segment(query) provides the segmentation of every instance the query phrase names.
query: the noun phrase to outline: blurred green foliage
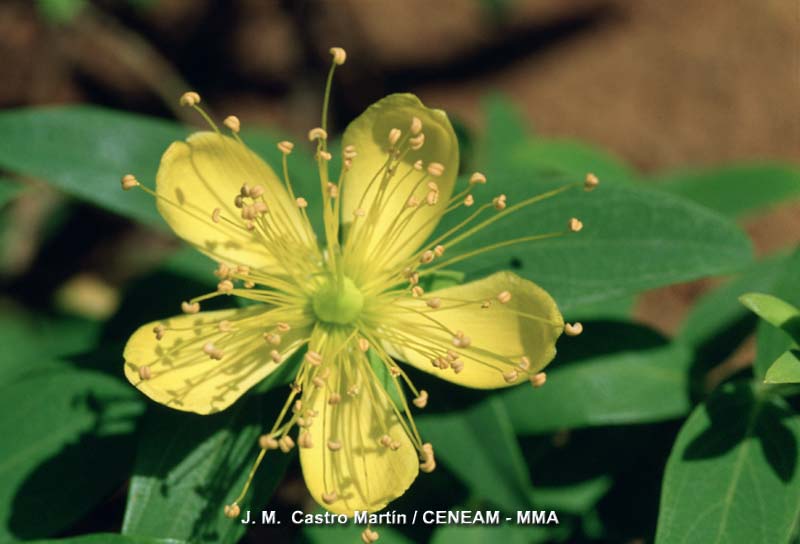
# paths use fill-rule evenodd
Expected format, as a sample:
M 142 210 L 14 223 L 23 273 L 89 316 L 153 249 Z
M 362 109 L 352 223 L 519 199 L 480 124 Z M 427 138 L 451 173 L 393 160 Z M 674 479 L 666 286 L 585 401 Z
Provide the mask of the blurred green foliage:
M 786 332 L 758 322 L 736 299 L 755 290 L 800 305 L 800 253 L 754 261 L 749 241 L 735 220 L 800 196 L 800 171 L 791 165 L 761 163 L 657 176 L 658 182 L 645 187 L 639 174 L 611 155 L 580 142 L 547 139 L 526 133 L 513 106 L 498 96 L 486 102 L 487 130 L 466 163 L 487 173 L 490 181 L 476 199 L 504 192 L 512 203 L 595 172 L 604 184 L 593 193 L 573 192 L 545 202 L 499 223 L 470 242 L 477 247 L 522 233 L 562 230 L 565 217 L 579 216 L 587 226 L 580 235 L 506 249 L 459 263 L 459 272 L 435 279 L 452 283 L 508 267 L 549 289 L 568 318 L 584 319 L 585 334 L 559 344 L 559 354 L 542 389 L 521 387 L 493 394 L 459 389 L 414 371 L 411 377 L 431 394 L 431 403 L 417 421 L 424 436 L 436 445 L 440 469 L 422 477 L 391 508 L 401 512 L 416 509 L 556 509 L 559 526 L 437 527 L 419 525 L 380 528 L 382 542 L 471 543 L 501 538 L 509 542 L 623 541 L 638 537 L 659 542 L 742 542 L 771 544 L 791 541 L 800 508 L 797 456 L 799 424 L 790 389 L 761 383 L 768 366 L 793 346 Z M 42 542 L 92 543 L 239 542 L 245 531 L 241 524 L 223 518 L 221 507 L 235 496 L 256 453 L 255 438 L 279 409 L 287 376 L 274 376 L 222 414 L 206 417 L 168 411 L 147 401 L 122 378 L 121 352 L 127 335 L 143 322 L 174 313 L 179 303 L 212 281 L 212 261 L 185 248 L 172 253 L 157 270 L 130 283 L 117 313 L 103 324 L 56 313 L 47 307 L 27 311 L 7 303 L 0 314 L 0 339 L 13 348 L 0 354 L 0 414 L 0 540 L 31 540 L 65 535 L 128 483 L 122 535 L 101 534 Z M 0 112 L 0 167 L 13 175 L 37 178 L 86 203 L 163 233 L 168 232 L 149 198 L 137 191 L 122 193 L 117 180 L 128 171 L 152 186 L 160 155 L 170 142 L 188 133 L 175 123 L 86 106 Z M 630 318 L 634 296 L 648 289 L 723 274 L 726 280 L 699 300 L 674 338 L 668 338 Z M 275 504 L 274 493 L 285 474 L 297 471 L 295 459 L 272 452 L 263 465 L 247 504 L 255 511 Z M 758 327 L 756 373 L 746 368 L 709 392 L 705 378 Z M 305 542 L 358 541 L 360 528 L 305 527 L 296 537 Z M 308 153 L 298 147 L 290 163 L 294 183 L 310 195 L 316 183 Z M 252 132 L 243 138 L 274 166 L 279 158 L 274 134 Z M 25 185 L 0 179 L 0 206 L 23 194 Z

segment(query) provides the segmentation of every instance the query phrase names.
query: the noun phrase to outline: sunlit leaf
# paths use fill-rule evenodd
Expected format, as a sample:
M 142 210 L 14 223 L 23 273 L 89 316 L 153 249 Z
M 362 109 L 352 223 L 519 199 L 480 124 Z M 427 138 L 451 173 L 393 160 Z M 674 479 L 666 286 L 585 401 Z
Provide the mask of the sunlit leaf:
M 797 341 L 800 340 L 800 311 L 794 306 L 774 296 L 760 293 L 748 293 L 740 296 L 740 301 L 748 308 L 770 324 L 785 331 Z
M 726 387 L 713 396 L 706 404 L 697 407 L 681 430 L 667 464 L 662 494 L 656 544 L 695 542 L 745 542 L 755 544 L 776 544 L 788 541 L 793 534 L 797 517 L 800 512 L 800 471 L 798 467 L 798 441 L 800 437 L 800 423 L 790 408 L 780 399 L 756 397 L 748 384 Z
M 670 342 L 651 330 L 631 324 L 608 322 L 590 322 L 585 325 L 584 333 L 576 339 L 566 338 L 559 343 L 559 356 L 547 371 L 547 382 L 542 388 L 534 389 L 527 385 L 516 387 L 499 395 L 507 409 L 516 432 L 520 434 L 536 434 L 578 427 L 618 424 L 654 422 L 678 417 L 688 413 L 691 407 L 688 383 L 688 370 L 692 354 L 682 345 Z
M 758 212 L 764 209 L 786 201 L 800 198 L 800 168 L 792 165 L 777 163 L 755 163 L 753 164 L 727 165 L 714 168 L 667 173 L 659 176 L 655 181 L 658 188 L 692 200 L 729 217 L 739 217 Z
M 770 366 L 764 379 L 765 383 L 800 383 L 800 351 L 796 350 L 787 350 Z

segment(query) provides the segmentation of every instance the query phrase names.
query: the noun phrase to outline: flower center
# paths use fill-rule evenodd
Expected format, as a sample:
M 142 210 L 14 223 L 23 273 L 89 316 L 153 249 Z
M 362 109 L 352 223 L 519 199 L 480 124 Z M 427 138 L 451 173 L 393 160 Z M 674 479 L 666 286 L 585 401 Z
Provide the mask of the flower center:
M 313 308 L 318 319 L 324 322 L 340 324 L 349 324 L 356 320 L 360 314 L 363 306 L 364 296 L 351 279 L 345 276 L 339 282 L 336 278 L 332 278 L 316 292 L 313 298 Z

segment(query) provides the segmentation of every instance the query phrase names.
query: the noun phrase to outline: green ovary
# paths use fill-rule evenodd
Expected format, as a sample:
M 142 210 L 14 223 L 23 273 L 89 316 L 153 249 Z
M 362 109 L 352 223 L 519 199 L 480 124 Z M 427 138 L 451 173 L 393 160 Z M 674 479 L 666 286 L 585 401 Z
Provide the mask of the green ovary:
M 320 288 L 313 297 L 313 309 L 319 321 L 344 325 L 354 322 L 360 315 L 364 301 L 363 295 L 350 278 L 344 276 L 340 281 L 336 278 L 331 278 L 329 282 Z

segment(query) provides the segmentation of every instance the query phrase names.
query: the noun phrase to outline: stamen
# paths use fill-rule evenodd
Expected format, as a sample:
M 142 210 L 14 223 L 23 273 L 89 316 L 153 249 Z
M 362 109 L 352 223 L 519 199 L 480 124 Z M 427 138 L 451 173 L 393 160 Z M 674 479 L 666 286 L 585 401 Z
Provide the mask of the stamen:
M 486 176 L 483 174 L 479 172 L 474 172 L 471 176 L 469 182 L 471 185 L 478 184 L 485 184 L 487 180 Z
M 526 371 L 530 368 L 531 364 L 530 360 L 527 356 L 523 356 L 522 358 L 521 356 L 520 362 L 518 365 L 520 369 Z
M 332 47 L 328 50 L 333 57 L 333 63 L 339 66 L 343 65 L 346 60 L 346 52 L 343 48 L 339 47 Z
M 239 118 L 233 115 L 230 115 L 224 119 L 223 124 L 233 132 L 233 133 L 237 134 L 240 132 L 241 124 Z
M 367 527 L 361 532 L 361 537 L 363 544 L 371 544 L 375 542 L 379 539 L 379 533 Z
M 281 354 L 278 350 L 272 350 L 271 349 L 270 356 L 272 360 L 275 364 L 278 364 L 282 362 L 283 358 Z
M 359 350 L 363 352 L 367 352 L 368 351 L 370 346 L 369 342 L 365 337 L 364 339 L 363 337 L 358 339 L 358 346 Z
M 320 366 L 322 363 L 322 358 L 321 354 L 312 350 L 308 350 L 305 356 L 306 363 L 307 362 L 313 366 Z
M 518 372 L 515 370 L 510 370 L 502 374 L 505 382 L 511 384 L 516 382 L 519 376 Z
M 276 346 L 280 344 L 281 340 L 281 336 L 276 333 L 270 332 L 264 334 L 264 338 L 269 344 L 276 345 Z
M 423 167 L 423 162 L 420 158 L 420 160 L 415 161 L 413 165 L 414 170 L 421 171 L 422 171 Z
M 337 500 L 338 498 L 338 494 L 334 491 L 331 492 L 322 494 L 322 500 L 327 504 L 331 504 Z
M 326 140 L 328 136 L 326 131 L 320 127 L 315 127 L 309 131 L 308 136 L 309 141 L 322 140 Z
M 421 133 L 416 136 L 409 139 L 409 144 L 411 149 L 416 151 L 422 148 L 424 144 L 425 140 L 425 133 Z
M 434 254 L 438 257 L 441 257 L 444 253 L 446 248 L 442 245 L 440 244 L 435 246 L 433 250 Z
M 215 208 L 212 213 L 211 218 L 214 223 L 219 223 L 221 218 L 221 212 L 222 212 L 221 208 Z
M 156 339 L 160 341 L 164 336 L 165 332 L 165 327 L 161 324 L 157 324 L 153 329 Z
M 318 157 L 326 161 L 330 161 L 332 158 L 332 154 L 329 152 L 324 150 L 320 150 L 318 153 Z
M 200 103 L 201 99 L 200 95 L 197 92 L 191 91 L 183 93 L 180 99 L 180 105 L 192 107 Z
M 588 173 L 585 178 L 584 187 L 585 191 L 591 191 L 597 187 L 600 183 L 598 177 L 592 173 Z
M 426 390 L 420 390 L 418 396 L 412 400 L 412 403 L 418 408 L 422 409 L 426 407 L 429 398 L 428 394 Z
M 421 462 L 420 465 L 420 470 L 424 472 L 429 473 L 433 471 L 436 467 L 434 452 L 432 445 L 430 443 L 426 443 L 422 445 L 422 451 L 420 455 Z
M 394 147 L 397 143 L 402 135 L 402 131 L 397 128 L 392 128 L 389 132 L 388 139 L 390 146 Z
M 279 449 L 284 453 L 288 453 L 294 448 L 295 444 L 294 440 L 287 434 L 282 437 L 279 441 Z
M 184 301 L 181 305 L 181 309 L 183 313 L 190 314 L 197 314 L 200 310 L 200 304 L 197 302 L 191 303 Z
M 501 211 L 505 209 L 507 205 L 507 198 L 505 194 L 501 194 L 494 198 L 493 197 L 492 203 L 495 208 L 499 211 Z
M 300 447 L 307 449 L 313 448 L 313 443 L 310 432 L 304 430 L 300 435 L 298 439 L 298 443 Z
M 223 357 L 223 351 L 218 348 L 217 349 L 212 342 L 208 342 L 203 346 L 202 351 L 208 355 L 210 359 L 217 360 L 221 360 Z
M 510 292 L 506 290 L 504 290 L 498 294 L 496 298 L 501 304 L 505 304 L 509 302 L 511 300 L 512 296 Z
M 121 178 L 121 186 L 123 190 L 127 191 L 139 186 L 140 185 L 138 181 L 134 175 L 130 174 L 127 174 Z
M 422 255 L 420 258 L 420 263 L 424 264 L 428 264 L 434 260 L 435 256 L 436 256 L 434 252 L 430 250 L 426 250 Z
M 579 232 L 583 227 L 583 223 L 578 219 L 574 217 L 570 219 L 568 223 L 568 227 L 571 232 Z
M 240 513 L 240 508 L 238 504 L 234 503 L 230 505 L 225 505 L 224 510 L 224 515 L 229 518 L 233 519 L 239 517 Z
M 469 194 L 465 197 L 463 202 L 464 206 L 469 207 L 473 205 L 474 203 L 474 197 L 470 194 Z
M 421 121 L 418 117 L 414 116 L 411 121 L 410 130 L 411 134 L 418 135 L 421 131 L 423 126 Z
M 582 323 L 578 322 L 573 323 L 575 324 L 566 323 L 564 327 L 564 331 L 566 335 L 571 336 L 578 336 L 583 332 L 583 328 Z
M 540 372 L 530 377 L 530 382 L 533 387 L 538 388 L 542 386 L 546 383 L 547 377 L 545 372 Z
M 441 307 L 441 299 L 438 297 L 434 297 L 425 302 L 429 307 L 433 309 L 437 309 Z
M 341 402 L 341 395 L 335 392 L 330 394 L 328 400 L 328 404 L 333 406 Z
M 288 155 L 292 152 L 294 145 L 292 142 L 288 141 L 282 141 L 277 144 L 278 149 L 280 150 L 283 155 Z
M 298 207 L 298 208 L 303 209 L 307 208 L 308 204 L 307 200 L 306 199 L 302 197 L 298 197 L 297 199 L 296 197 L 296 203 Z
M 348 159 L 354 159 L 357 155 L 356 149 L 354 145 L 350 144 L 343 149 L 343 158 Z
M 233 291 L 234 287 L 232 282 L 226 279 L 218 283 L 217 289 L 220 293 L 229 294 Z
M 268 434 L 259 436 L 259 445 L 261 449 L 267 450 L 271 450 L 278 449 L 279 445 L 277 440 L 272 436 Z
M 440 163 L 436 162 L 432 162 L 428 165 L 427 170 L 428 174 L 434 177 L 438 177 L 442 175 L 444 171 L 444 166 Z

